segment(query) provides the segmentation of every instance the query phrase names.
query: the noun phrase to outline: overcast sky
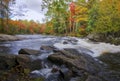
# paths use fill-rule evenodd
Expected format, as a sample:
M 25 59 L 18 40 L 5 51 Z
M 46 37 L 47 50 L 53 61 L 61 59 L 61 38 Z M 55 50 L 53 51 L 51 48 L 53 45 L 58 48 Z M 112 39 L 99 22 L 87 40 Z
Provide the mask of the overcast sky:
M 23 20 L 27 19 L 28 20 L 32 20 L 42 22 L 42 19 L 46 17 L 44 15 L 45 11 L 42 11 L 41 8 L 41 1 L 43 0 L 16 0 L 15 4 L 11 6 L 12 11 L 11 12 L 12 16 L 11 14 L 11 19 L 15 20 L 18 19 L 16 20 L 22 19 Z

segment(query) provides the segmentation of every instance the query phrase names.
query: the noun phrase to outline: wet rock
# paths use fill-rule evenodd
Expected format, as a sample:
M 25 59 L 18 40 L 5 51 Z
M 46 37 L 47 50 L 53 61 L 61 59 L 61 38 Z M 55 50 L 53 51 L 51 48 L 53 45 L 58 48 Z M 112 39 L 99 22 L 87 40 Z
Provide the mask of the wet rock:
M 68 38 L 70 39 L 65 39 L 65 41 L 69 42 L 67 43 L 75 44 L 79 41 L 78 40 L 74 38 Z
M 108 34 L 96 33 L 92 33 L 94 34 L 89 34 L 87 37 L 88 39 L 96 42 L 104 42 L 113 44 L 118 45 L 120 45 L 120 40 L 119 35 L 115 34 L 117 35 L 114 34 L 114 37 L 112 34 Z
M 101 72 L 97 75 L 103 79 L 102 81 L 120 81 L 120 71 L 103 71 L 105 72 Z
M 15 63 L 16 57 L 15 55 L 5 54 L 0 54 L 0 70 L 8 70 L 15 66 L 16 66 L 16 61 Z
M 104 81 L 98 77 L 90 75 L 89 75 L 87 79 L 87 80 L 84 81 Z
M 63 41 L 63 44 L 70 44 L 66 41 Z
M 120 53 L 107 53 L 103 54 L 97 58 L 107 65 L 107 69 L 112 70 L 119 71 L 120 73 Z
M 60 71 L 59 70 L 59 68 L 55 67 L 53 67 L 51 71 L 53 73 Z
M 30 64 L 31 65 L 29 65 L 31 70 L 38 70 L 42 68 L 42 61 L 39 59 L 35 59 L 37 60 L 33 60 Z
M 99 63 L 100 62 L 98 62 L 91 56 L 86 54 L 82 54 L 78 52 L 75 54 L 71 54 L 73 53 L 68 51 L 62 50 L 61 51 L 56 53 L 49 56 L 48 59 L 53 62 L 59 64 L 64 64 L 68 66 L 70 68 L 74 67 L 78 69 L 82 69 L 87 72 L 93 74 L 95 74 L 101 71 L 102 67 Z M 75 51 L 77 51 L 76 49 Z
M 70 80 L 73 74 L 72 75 L 72 71 L 66 68 L 63 68 L 59 70 L 59 74 L 60 72 L 59 77 L 59 78 L 64 79 L 62 80 L 69 81 Z
M 40 54 L 40 51 L 38 50 L 29 49 L 25 48 L 21 48 L 23 49 L 20 49 L 18 53 L 20 54 L 31 55 L 36 55 Z
M 97 34 L 95 33 L 93 34 L 89 34 L 87 37 L 88 39 L 94 41 L 99 42 L 97 41 L 102 41 L 106 38 L 101 34 Z
M 17 61 L 19 65 L 20 65 L 24 68 L 29 68 L 27 69 L 34 70 L 41 69 L 42 68 L 42 64 L 40 59 L 32 60 L 31 59 L 28 55 L 18 55 L 16 58 Z
M 59 74 L 57 73 L 53 74 L 52 74 L 49 76 L 48 77 L 45 81 L 62 81 L 64 80 L 60 80 L 58 77 Z
M 16 36 L 3 34 L 0 34 L 0 41 L 13 41 L 22 39 L 24 39 Z
M 72 72 L 74 76 L 74 77 L 78 76 L 82 78 L 82 80 L 85 76 L 85 78 L 90 74 L 85 71 L 81 69 L 81 70 L 78 69 L 74 67 L 72 68 Z
M 42 52 L 51 52 L 56 49 L 54 46 L 41 46 L 40 49 Z
M 37 59 L 38 60 L 34 60 L 32 61 L 28 55 L 16 55 L 4 54 L 0 54 L 0 68 L 1 72 L 2 70 L 6 71 L 4 70 L 9 70 L 17 66 L 21 66 L 22 68 L 31 69 L 29 70 L 41 69 L 42 67 L 42 65 L 41 60 Z
M 86 76 L 82 77 L 76 76 L 78 77 L 72 77 L 70 81 L 86 81 L 87 77 Z

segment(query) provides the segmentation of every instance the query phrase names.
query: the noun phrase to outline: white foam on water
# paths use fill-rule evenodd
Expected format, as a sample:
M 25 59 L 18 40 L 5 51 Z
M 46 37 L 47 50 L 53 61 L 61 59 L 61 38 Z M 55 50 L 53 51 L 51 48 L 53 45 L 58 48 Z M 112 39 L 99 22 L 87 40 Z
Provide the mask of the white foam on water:
M 77 38 L 74 37 L 74 39 L 78 40 L 77 43 L 78 44 L 73 45 L 75 44 L 68 44 L 70 43 L 66 44 L 60 43 L 55 43 L 54 46 L 59 49 L 70 48 L 75 48 L 79 50 L 82 46 L 84 49 L 87 49 L 93 52 L 94 53 L 89 55 L 92 55 L 94 57 L 100 56 L 101 54 L 109 52 L 112 53 L 120 52 L 120 45 L 117 46 L 113 44 L 105 43 L 100 42 L 98 43 L 89 42 L 87 39 L 83 39 Z
M 51 70 L 53 69 L 45 68 L 44 69 L 32 71 L 31 73 L 33 74 L 37 74 L 45 77 L 46 78 L 48 78 L 49 75 L 51 75 Z

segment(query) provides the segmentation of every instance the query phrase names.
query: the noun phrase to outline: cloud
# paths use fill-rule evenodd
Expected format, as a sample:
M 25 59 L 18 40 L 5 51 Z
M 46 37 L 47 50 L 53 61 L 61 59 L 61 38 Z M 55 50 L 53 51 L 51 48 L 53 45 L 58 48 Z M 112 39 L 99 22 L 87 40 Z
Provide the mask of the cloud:
M 13 17 L 11 19 L 17 20 L 15 19 L 19 20 L 19 19 L 23 20 L 27 19 L 25 20 L 32 20 L 42 22 L 43 18 L 45 18 L 44 14 L 45 12 L 46 11 L 42 11 L 41 8 L 41 2 L 43 1 L 39 0 L 16 0 L 16 3 L 15 4 L 10 6 L 11 10 L 12 9 L 11 13 L 12 13 L 11 17 Z
M 39 11 L 41 11 L 41 5 L 42 1 L 40 0 L 26 0 L 26 3 L 28 4 L 26 4 L 28 8 L 34 10 L 38 12 Z

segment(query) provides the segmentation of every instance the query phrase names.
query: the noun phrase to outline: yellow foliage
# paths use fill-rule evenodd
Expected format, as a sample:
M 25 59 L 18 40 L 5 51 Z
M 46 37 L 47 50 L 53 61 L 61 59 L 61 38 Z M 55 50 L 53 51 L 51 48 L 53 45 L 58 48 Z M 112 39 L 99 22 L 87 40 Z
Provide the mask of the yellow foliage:
M 78 5 L 76 5 L 75 11 L 75 15 L 74 19 L 75 17 L 75 22 L 87 21 L 88 20 L 88 16 L 87 12 L 88 14 L 88 9 L 85 7 Z

